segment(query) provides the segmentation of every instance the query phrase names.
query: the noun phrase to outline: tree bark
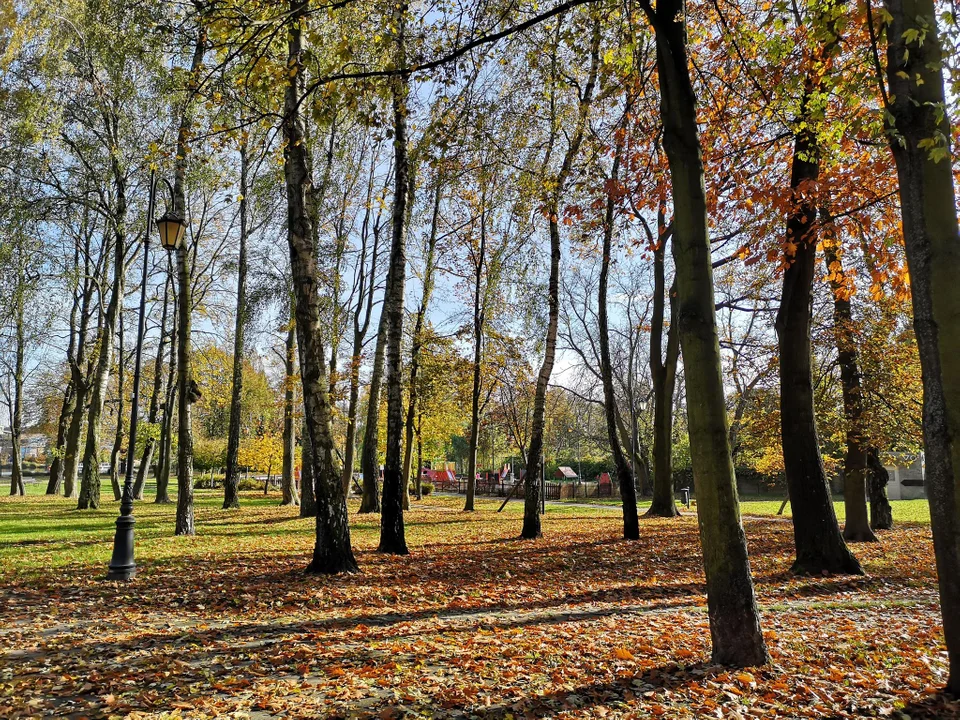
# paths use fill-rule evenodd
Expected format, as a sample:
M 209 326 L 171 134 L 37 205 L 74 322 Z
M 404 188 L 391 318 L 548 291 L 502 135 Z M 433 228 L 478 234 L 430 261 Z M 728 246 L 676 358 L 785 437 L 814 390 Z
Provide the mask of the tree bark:
M 238 488 L 239 478 L 239 468 L 238 459 L 240 439 L 241 407 L 243 376 L 243 363 L 247 315 L 246 290 L 247 268 L 248 202 L 248 181 L 249 163 L 247 143 L 244 139 L 240 149 L 240 232 L 238 258 L 236 311 L 234 334 L 233 368 L 224 489 L 223 509 L 239 508 Z
M 703 553 L 714 663 L 744 667 L 769 662 L 760 627 L 728 441 L 726 412 L 716 319 L 703 167 L 696 112 L 696 100 L 689 74 L 684 0 L 659 0 L 654 11 L 646 1 L 642 6 L 655 29 L 662 120 L 664 125 L 664 142 L 672 183 L 675 231 L 673 253 L 676 272 L 676 318 L 684 362 L 690 444 L 698 506 L 698 519 Z
M 799 117 L 807 119 L 795 135 L 791 175 L 792 204 L 787 220 L 785 263 L 781 302 L 775 323 L 779 343 L 781 422 L 785 474 L 792 509 L 796 558 L 790 571 L 799 574 L 843 573 L 862 574 L 861 567 L 844 542 L 834 510 L 830 488 L 821 457 L 814 406 L 810 340 L 812 292 L 818 235 L 816 198 L 820 150 L 816 137 L 816 127 L 809 118 L 812 112 L 811 103 L 820 90 L 814 69 L 807 77 Z
M 312 183 L 308 152 L 300 113 L 299 88 L 303 73 L 302 23 L 309 10 L 309 0 L 291 0 L 288 33 L 288 78 L 284 98 L 284 116 L 282 126 L 284 141 L 284 175 L 287 194 L 287 233 L 296 306 L 295 313 L 307 431 L 312 450 L 310 456 L 316 506 L 316 542 L 307 572 L 329 574 L 359 571 L 351 548 L 348 515 L 339 469 L 336 465 L 331 425 L 331 410 L 322 335 L 316 252 L 306 199 Z
M 402 391 L 402 367 L 401 358 L 406 261 L 405 244 L 405 227 L 408 192 L 407 100 L 409 93 L 410 75 L 404 74 L 393 78 L 391 82 L 394 130 L 395 182 L 392 219 L 392 242 L 388 273 L 388 289 L 384 299 L 383 312 L 386 317 L 386 352 L 387 428 L 379 552 L 404 555 L 408 553 L 405 538 L 403 516 L 403 495 L 406 491 L 406 478 L 402 477 L 403 402 Z M 394 16 L 397 44 L 397 66 L 402 68 L 406 64 L 405 43 L 407 0 L 402 0 L 397 4 Z
M 25 298 L 24 294 L 26 289 L 23 285 L 26 279 L 22 274 L 18 283 L 19 287 L 14 290 L 15 318 L 15 354 L 13 379 L 14 383 L 13 404 L 11 415 L 11 476 L 10 495 L 25 495 L 22 467 L 21 448 L 23 398 L 25 350 L 25 331 L 24 324 Z
M 929 502 L 939 583 L 940 602 L 949 664 L 948 692 L 960 695 L 960 491 L 957 480 L 960 463 L 960 432 L 960 288 L 955 275 L 960 263 L 960 232 L 949 142 L 951 135 L 943 81 L 944 58 L 937 27 L 936 9 L 932 0 L 887 0 L 885 4 L 891 19 L 887 26 L 889 99 L 887 108 L 892 124 L 887 130 L 898 173 L 903 230 L 911 281 L 914 324 L 922 370 L 924 393 L 923 419 L 926 460 L 925 484 Z
M 475 259 L 473 319 L 474 351 L 471 402 L 471 421 L 468 451 L 468 465 L 466 495 L 464 511 L 474 511 L 477 467 L 477 454 L 480 420 L 480 399 L 481 395 L 483 337 L 485 320 L 485 304 L 483 298 L 483 281 L 486 247 L 486 216 L 485 209 L 486 197 L 485 186 L 481 188 L 480 229 L 480 240 L 479 251 Z

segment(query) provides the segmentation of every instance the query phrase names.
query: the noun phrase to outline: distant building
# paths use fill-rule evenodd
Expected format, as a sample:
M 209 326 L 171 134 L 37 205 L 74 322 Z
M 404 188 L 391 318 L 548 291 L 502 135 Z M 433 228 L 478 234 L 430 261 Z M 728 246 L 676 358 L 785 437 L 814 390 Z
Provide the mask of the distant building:
M 920 453 L 917 457 L 904 454 L 889 458 L 894 464 L 884 464 L 890 476 L 887 486 L 887 495 L 890 500 L 926 499 L 926 494 L 924 485 L 925 473 L 924 455 Z
M 560 466 L 556 471 L 554 477 L 559 480 L 579 480 L 577 473 L 567 466 Z

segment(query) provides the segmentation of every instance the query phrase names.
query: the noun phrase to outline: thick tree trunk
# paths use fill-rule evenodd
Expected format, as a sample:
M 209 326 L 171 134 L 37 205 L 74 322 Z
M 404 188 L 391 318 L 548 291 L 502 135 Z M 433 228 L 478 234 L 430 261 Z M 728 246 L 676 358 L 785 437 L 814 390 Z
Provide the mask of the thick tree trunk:
M 819 149 L 814 125 L 809 121 L 795 136 L 791 176 L 792 204 L 787 221 L 785 264 L 781 302 L 776 321 L 779 344 L 782 443 L 786 480 L 792 508 L 796 558 L 791 571 L 800 574 L 841 573 L 862 574 L 862 569 L 847 547 L 841 534 L 820 452 L 814 405 L 811 360 L 811 303 L 817 246 L 816 193 L 819 174 Z M 813 96 L 818 90 L 812 70 L 801 103 L 801 117 L 808 117 Z
M 843 534 L 844 539 L 851 542 L 877 541 L 868 519 L 866 500 L 867 462 L 867 441 L 862 432 L 862 416 L 863 408 L 857 345 L 850 301 L 845 292 L 842 261 L 837 252 L 836 241 L 832 232 L 824 232 L 823 250 L 826 267 L 833 293 L 834 309 L 834 333 L 840 367 L 846 429 L 846 451 L 844 463 L 844 479 L 845 523 Z
M 282 500 L 281 505 L 300 505 L 300 500 L 294 479 L 295 457 L 294 400 L 295 401 L 294 385 L 296 374 L 296 334 L 295 319 L 290 317 L 285 347 L 284 413 L 282 438 L 283 446 L 282 473 Z
M 914 322 L 924 386 L 924 441 L 926 457 L 925 485 L 929 501 L 939 583 L 941 611 L 949 664 L 948 692 L 960 695 L 960 490 L 957 479 L 960 468 L 960 418 L 960 286 L 955 275 L 960 264 L 960 233 L 949 143 L 951 133 L 944 90 L 942 48 L 938 35 L 936 9 L 933 0 L 887 0 L 885 5 L 891 19 L 887 27 L 888 50 L 887 65 L 891 116 L 890 141 L 898 172 L 903 230 L 911 281 Z
M 698 517 L 707 587 L 708 609 L 713 647 L 713 661 L 722 665 L 745 666 L 763 664 L 769 661 L 761 631 L 743 529 L 741 524 L 736 482 L 729 448 L 718 336 L 716 327 L 710 243 L 708 235 L 704 175 L 696 113 L 696 101 L 689 73 L 683 0 L 659 0 L 655 12 L 647 4 L 646 11 L 655 29 L 664 141 L 671 176 L 675 230 L 673 245 L 677 292 L 675 321 L 678 325 L 684 364 L 691 454 L 698 505 Z
M 602 255 L 598 294 L 598 313 L 600 357 L 600 371 L 604 396 L 604 412 L 608 439 L 612 452 L 618 479 L 621 485 L 634 489 L 632 504 L 626 499 L 629 493 L 621 493 L 623 498 L 623 534 L 625 539 L 639 539 L 639 522 L 635 491 L 635 479 L 630 465 L 619 442 L 616 419 L 617 410 L 610 350 L 607 294 L 608 290 L 608 280 L 612 251 L 612 242 L 616 203 L 616 188 L 623 149 L 622 143 L 618 142 L 612 168 L 611 176 L 608 181 L 609 188 L 607 197 L 602 246 Z
M 654 250 L 654 280 L 653 313 L 650 338 L 650 366 L 654 397 L 654 437 L 653 448 L 654 470 L 652 503 L 645 515 L 651 517 L 672 517 L 680 515 L 675 500 L 672 459 L 673 405 L 677 367 L 680 349 L 679 326 L 674 320 L 673 288 L 667 290 L 665 279 L 665 256 L 667 235 L 663 230 L 663 209 L 658 214 L 658 227 L 659 233 Z M 666 302 L 668 293 L 670 297 L 671 321 L 667 334 L 666 358 L 663 358 L 662 336 Z
M 394 122 L 394 159 L 395 182 L 392 219 L 392 242 L 388 273 L 388 291 L 384 298 L 383 311 L 387 319 L 386 332 L 386 355 L 387 426 L 380 538 L 378 551 L 393 554 L 407 554 L 403 517 L 403 495 L 406 491 L 406 478 L 402 477 L 403 404 L 401 356 L 406 262 L 405 243 L 406 206 L 408 201 L 407 99 L 409 94 L 409 75 L 401 75 L 392 80 L 392 99 Z M 405 39 L 407 0 L 402 0 L 396 5 L 395 22 L 397 29 L 397 59 L 399 68 L 405 66 Z
M 331 410 L 321 327 L 320 298 L 317 291 L 318 283 L 317 261 L 310 218 L 307 211 L 307 195 L 312 184 L 309 158 L 300 114 L 299 91 L 303 71 L 302 22 L 309 9 L 309 0 L 291 0 L 288 33 L 288 66 L 290 70 L 284 97 L 284 116 L 282 126 L 284 141 L 284 173 L 287 195 L 287 233 L 296 306 L 296 325 L 307 430 L 312 451 L 310 456 L 316 506 L 316 542 L 308 572 L 328 574 L 357 571 L 358 567 L 351 548 L 348 515 L 339 469 L 336 465 L 331 425 Z
M 233 368 L 224 489 L 223 509 L 239 508 L 238 488 L 239 478 L 239 468 L 238 459 L 240 439 L 241 408 L 245 330 L 247 317 L 246 298 L 248 211 L 248 168 L 249 162 L 246 140 L 240 147 L 241 170 L 240 175 L 240 227 L 234 336 Z
M 870 509 L 871 529 L 876 530 L 888 530 L 893 528 L 892 508 L 887 497 L 886 487 L 889 481 L 889 474 L 880 460 L 876 448 L 869 447 L 866 454 L 867 463 L 870 501 Z

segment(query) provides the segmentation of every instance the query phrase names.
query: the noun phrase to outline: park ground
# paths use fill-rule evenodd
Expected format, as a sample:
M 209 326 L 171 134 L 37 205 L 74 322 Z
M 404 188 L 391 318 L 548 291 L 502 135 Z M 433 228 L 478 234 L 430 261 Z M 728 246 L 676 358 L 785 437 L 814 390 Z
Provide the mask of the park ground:
M 787 519 L 772 517 L 780 503 L 744 504 L 744 522 L 771 664 L 764 667 L 733 671 L 712 665 L 696 517 L 643 521 L 640 542 L 622 541 L 620 513 L 610 506 L 549 505 L 540 541 L 518 541 L 522 506 L 514 502 L 500 515 L 495 500 L 481 500 L 476 514 L 461 513 L 462 498 L 427 498 L 406 515 L 409 557 L 377 554 L 377 517 L 352 515 L 352 534 L 362 574 L 330 578 L 304 575 L 313 541 L 313 523 L 271 497 L 245 493 L 241 511 L 221 511 L 214 491 L 198 491 L 197 537 L 173 538 L 174 507 L 137 505 L 137 577 L 126 584 L 103 580 L 111 549 L 116 503 L 93 512 L 77 512 L 71 501 L 33 496 L 0 499 L 0 717 L 262 718 L 375 717 L 581 718 L 960 717 L 957 702 L 938 693 L 946 672 L 928 516 L 922 502 L 893 503 L 897 529 L 882 533 L 879 543 L 854 546 L 866 570 L 865 577 L 791 577 L 792 529 Z

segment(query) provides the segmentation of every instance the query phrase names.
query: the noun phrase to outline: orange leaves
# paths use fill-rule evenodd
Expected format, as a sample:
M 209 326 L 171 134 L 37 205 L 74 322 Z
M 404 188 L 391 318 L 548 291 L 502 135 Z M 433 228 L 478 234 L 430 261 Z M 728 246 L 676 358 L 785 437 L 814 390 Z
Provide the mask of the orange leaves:
M 635 661 L 636 659 L 634 655 L 629 651 L 621 647 L 616 647 L 613 652 L 614 656 L 618 659 L 626 661 Z

